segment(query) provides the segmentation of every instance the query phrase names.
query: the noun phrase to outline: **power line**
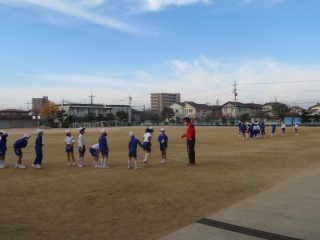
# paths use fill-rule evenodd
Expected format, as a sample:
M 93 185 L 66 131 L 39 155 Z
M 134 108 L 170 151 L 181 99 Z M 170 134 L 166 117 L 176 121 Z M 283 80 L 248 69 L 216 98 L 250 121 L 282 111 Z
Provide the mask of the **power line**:
M 278 91 L 275 93 L 296 93 L 311 92 L 319 92 L 320 90 L 312 90 L 308 91 L 301 91 L 287 92 L 278 92 Z M 261 91 L 256 91 L 258 90 L 253 91 L 247 90 L 240 90 L 238 91 L 245 92 L 254 92 L 269 93 L 273 93 L 273 94 L 276 92 Z
M 277 84 L 286 84 L 291 83 L 289 84 L 295 83 L 299 83 L 314 82 L 319 82 L 320 80 L 320 79 L 318 80 L 306 80 L 296 81 L 280 82 L 243 82 L 239 83 L 239 85 L 244 84 L 248 84 L 263 85 L 274 84 L 272 85 Z

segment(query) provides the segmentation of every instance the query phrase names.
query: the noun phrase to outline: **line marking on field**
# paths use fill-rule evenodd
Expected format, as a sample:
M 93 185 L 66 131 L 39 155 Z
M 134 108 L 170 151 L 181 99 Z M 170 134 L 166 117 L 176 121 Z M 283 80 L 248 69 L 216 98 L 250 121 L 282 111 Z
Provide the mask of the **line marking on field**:
M 258 237 L 263 239 L 274 240 L 302 240 L 300 239 L 286 236 L 268 232 L 263 231 L 250 228 L 244 227 L 237 225 L 227 223 L 210 219 L 204 218 L 198 220 L 197 223 L 226 230 L 243 234 L 251 236 Z

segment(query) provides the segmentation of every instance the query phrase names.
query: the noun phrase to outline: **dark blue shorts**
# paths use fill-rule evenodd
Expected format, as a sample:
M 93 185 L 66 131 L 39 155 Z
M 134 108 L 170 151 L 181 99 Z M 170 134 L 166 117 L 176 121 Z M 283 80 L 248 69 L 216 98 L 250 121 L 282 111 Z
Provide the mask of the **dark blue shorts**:
M 104 156 L 108 156 L 108 151 L 104 151 L 106 150 L 102 151 L 101 150 L 101 155 Z
M 81 151 L 80 147 L 78 147 L 78 151 L 80 154 L 84 154 L 86 151 L 86 149 L 84 145 Z
M 70 147 L 70 145 L 67 145 L 65 151 L 68 153 L 73 153 L 74 151 L 74 147 L 72 146 Z M 70 148 L 68 148 L 69 146 Z
M 136 158 L 137 156 L 137 150 L 135 149 L 129 149 L 129 154 L 128 155 L 129 157 L 133 157 Z
M 89 151 L 93 157 L 94 157 L 98 156 L 98 151 L 95 149 L 91 147 L 90 147 Z
M 20 149 L 15 148 L 14 151 L 16 156 L 21 157 L 23 156 L 22 150 Z
M 151 152 L 151 147 L 149 142 L 143 142 L 143 149 L 147 151 Z
M 160 151 L 166 151 L 166 147 L 161 144 L 160 145 Z

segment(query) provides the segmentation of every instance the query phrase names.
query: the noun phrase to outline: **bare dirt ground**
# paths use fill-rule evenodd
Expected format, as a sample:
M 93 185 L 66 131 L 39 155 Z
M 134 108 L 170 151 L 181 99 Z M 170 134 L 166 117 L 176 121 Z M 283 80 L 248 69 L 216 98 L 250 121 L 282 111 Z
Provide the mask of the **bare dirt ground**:
M 18 240 L 57 239 L 157 239 L 207 216 L 276 185 L 285 180 L 319 165 L 319 128 L 300 128 L 300 135 L 296 138 L 292 127 L 287 127 L 287 136 L 281 137 L 280 128 L 277 129 L 277 136 L 243 141 L 238 136 L 237 127 L 196 127 L 197 132 L 196 155 L 197 167 L 186 167 L 187 159 L 185 141 L 180 139 L 181 134 L 185 132 L 185 127 L 166 127 L 166 132 L 169 138 L 168 159 L 165 165 L 159 163 L 161 157 L 157 141 L 158 127 L 154 133 L 151 164 L 143 165 L 142 160 L 144 153 L 140 148 L 138 154 L 142 170 L 127 169 L 127 145 L 129 138 L 128 133 L 133 130 L 140 140 L 144 132 L 144 127 L 109 128 L 108 141 L 110 150 L 109 161 L 111 169 L 95 169 L 89 166 L 83 168 L 68 167 L 64 147 L 65 129 L 47 129 L 43 137 L 44 151 L 43 169 L 34 169 L 30 167 L 35 156 L 34 147 L 36 129 L 9 129 L 7 160 L 8 168 L 0 170 L 0 236 L 1 240 L 12 239 Z M 13 142 L 26 132 L 32 135 L 29 144 L 24 150 L 23 163 L 29 167 L 26 169 L 17 169 L 13 167 L 16 160 L 12 148 Z M 87 148 L 96 143 L 99 137 L 100 129 L 88 129 L 86 135 Z M 87 150 L 85 161 L 90 164 L 93 160 Z M 73 129 L 73 136 L 78 137 L 78 132 Z M 268 135 L 271 127 L 267 127 Z

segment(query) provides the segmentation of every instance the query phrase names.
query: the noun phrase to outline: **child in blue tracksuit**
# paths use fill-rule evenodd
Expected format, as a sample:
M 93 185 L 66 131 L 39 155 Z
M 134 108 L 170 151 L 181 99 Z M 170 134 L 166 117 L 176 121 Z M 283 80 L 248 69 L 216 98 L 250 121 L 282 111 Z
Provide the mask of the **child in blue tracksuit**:
M 99 150 L 101 154 L 101 162 L 102 168 L 110 168 L 107 164 L 107 162 L 109 150 L 106 137 L 107 135 L 107 133 L 105 129 L 103 129 L 100 131 L 101 135 L 98 141 L 99 145 Z
M 250 135 L 250 139 L 253 139 L 254 133 L 254 125 L 253 121 L 250 125 L 249 130 Z
M 273 121 L 272 128 L 271 137 L 274 137 L 275 136 L 276 126 L 276 125 Z
M 242 122 L 239 128 L 240 131 L 242 135 L 242 140 L 246 139 L 245 138 L 245 135 L 247 128 L 245 124 L 245 122 Z
M 128 151 L 129 149 L 128 158 L 129 156 L 128 163 L 128 169 L 131 169 L 131 160 L 133 157 L 134 161 L 135 169 L 139 169 L 137 158 L 137 145 L 139 145 L 142 149 L 143 147 L 143 146 L 141 142 L 136 138 L 135 139 L 135 134 L 132 132 L 129 133 L 130 139 L 128 145 Z
M 15 154 L 18 157 L 17 162 L 15 166 L 15 168 L 19 168 L 22 169 L 26 168 L 26 166 L 22 164 L 22 156 L 23 158 L 22 148 L 25 148 L 27 146 L 30 135 L 26 133 L 26 134 L 23 135 L 23 138 L 16 140 L 13 146 Z
M 0 169 L 2 169 L 6 167 L 7 167 L 5 163 L 5 157 L 7 149 L 7 141 L 8 133 L 5 131 L 1 131 L 0 144 Z
M 166 150 L 168 146 L 168 138 L 166 134 L 165 133 L 165 129 L 163 128 L 160 129 L 161 134 L 158 137 L 158 141 L 160 145 L 160 149 L 162 157 L 161 162 L 160 160 L 160 164 L 165 164 L 166 162 Z
M 42 146 L 43 146 L 42 142 L 42 138 L 44 131 L 43 129 L 38 129 L 37 132 L 38 135 L 35 142 L 35 148 L 36 156 L 34 161 L 33 166 L 35 169 L 41 169 L 41 167 L 43 156 Z

